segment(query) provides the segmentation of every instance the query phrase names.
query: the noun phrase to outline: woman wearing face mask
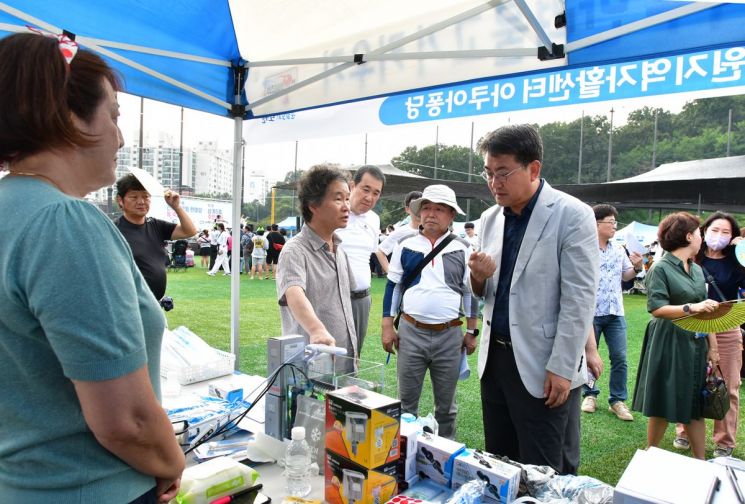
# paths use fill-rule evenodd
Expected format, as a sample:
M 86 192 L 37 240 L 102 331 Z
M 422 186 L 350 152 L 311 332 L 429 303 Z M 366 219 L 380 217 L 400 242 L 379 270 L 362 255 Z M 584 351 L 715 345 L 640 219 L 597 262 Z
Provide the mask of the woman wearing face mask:
M 745 270 L 736 259 L 733 246 L 743 239 L 739 236 L 739 227 L 733 216 L 722 212 L 715 212 L 706 219 L 701 229 L 704 236 L 704 241 L 695 261 L 703 267 L 708 286 L 708 298 L 720 301 L 737 299 L 738 290 L 745 287 Z M 714 457 L 730 456 L 735 446 L 739 408 L 740 370 L 742 366 L 742 336 L 739 326 L 716 334 L 716 347 L 709 348 L 714 360 L 718 360 L 730 393 L 730 409 L 723 420 L 714 422 L 713 440 L 715 444 Z M 674 446 L 678 449 L 688 449 L 689 443 L 681 425 L 677 424 Z M 717 288 L 721 291 L 722 300 Z

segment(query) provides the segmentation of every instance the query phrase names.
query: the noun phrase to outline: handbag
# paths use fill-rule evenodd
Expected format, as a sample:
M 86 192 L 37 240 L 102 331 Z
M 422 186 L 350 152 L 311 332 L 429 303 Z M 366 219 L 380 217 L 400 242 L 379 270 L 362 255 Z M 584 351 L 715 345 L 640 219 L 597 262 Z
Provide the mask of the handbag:
M 703 406 L 702 417 L 721 421 L 724 418 L 730 407 L 730 399 L 725 380 L 723 379 L 721 369 L 718 364 L 715 369 L 711 369 L 707 374 L 704 386 L 702 390 L 702 402 Z
M 426 265 L 428 263 L 448 245 L 456 236 L 452 233 L 451 233 L 441 241 L 430 253 L 426 255 L 408 275 L 402 280 L 399 301 L 397 309 L 397 313 L 393 323 L 395 329 L 398 330 L 399 325 L 402 312 L 401 308 L 403 301 L 403 297 L 405 292 L 411 284 L 421 272 Z

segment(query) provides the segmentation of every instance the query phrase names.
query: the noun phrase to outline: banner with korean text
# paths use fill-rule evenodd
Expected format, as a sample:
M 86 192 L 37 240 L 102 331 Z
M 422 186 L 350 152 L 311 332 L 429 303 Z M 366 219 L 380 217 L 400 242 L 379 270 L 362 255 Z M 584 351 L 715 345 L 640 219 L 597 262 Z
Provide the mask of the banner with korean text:
M 379 110 L 379 120 L 386 125 L 408 124 L 427 121 L 565 105 L 573 105 L 585 103 L 722 88 L 745 85 L 742 69 L 745 64 L 745 47 L 738 46 L 676 56 L 654 58 L 633 62 L 623 62 L 585 68 L 563 69 L 538 74 L 483 80 L 470 83 L 396 95 L 384 99 Z

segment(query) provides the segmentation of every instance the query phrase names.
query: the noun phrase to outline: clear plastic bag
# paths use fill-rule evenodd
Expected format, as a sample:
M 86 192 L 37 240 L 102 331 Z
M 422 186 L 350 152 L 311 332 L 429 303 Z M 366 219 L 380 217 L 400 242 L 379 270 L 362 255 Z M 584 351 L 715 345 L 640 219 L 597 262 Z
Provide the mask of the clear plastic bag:
M 460 487 L 446 502 L 446 504 L 480 504 L 482 501 L 482 497 L 486 484 L 483 480 L 471 480 Z

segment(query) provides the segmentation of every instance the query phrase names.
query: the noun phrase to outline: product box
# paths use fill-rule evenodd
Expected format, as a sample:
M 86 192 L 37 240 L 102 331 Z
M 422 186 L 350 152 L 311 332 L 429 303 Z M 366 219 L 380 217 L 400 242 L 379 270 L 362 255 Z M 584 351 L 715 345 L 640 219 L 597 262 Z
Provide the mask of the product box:
M 480 480 L 486 483 L 483 493 L 484 500 L 506 504 L 512 502 L 517 496 L 520 480 L 521 469 L 513 465 L 503 462 L 492 455 L 483 451 L 467 449 L 456 458 L 453 465 L 452 486 L 454 490 L 471 480 Z
M 342 456 L 366 468 L 375 468 L 388 463 L 398 461 L 400 454 L 399 424 L 401 411 L 400 401 L 356 386 L 349 386 L 328 393 L 326 397 L 326 449 Z
M 410 422 L 402 421 L 400 425 L 400 456 L 397 469 L 399 486 L 417 476 L 416 463 L 416 456 L 417 436 L 423 432 L 421 425 L 415 422 Z
M 426 503 L 439 504 L 445 503 L 452 497 L 453 493 L 451 489 L 443 485 L 438 484 L 429 479 L 415 482 L 406 490 L 401 492 L 399 495 L 411 500 L 408 502 L 414 502 L 418 501 Z
M 378 504 L 389 500 L 398 493 L 398 486 L 396 480 L 396 461 L 388 463 L 374 469 L 367 468 L 327 449 L 324 478 L 325 482 L 325 501 L 329 504 Z
M 733 488 L 728 479 L 723 466 L 657 448 L 653 447 L 644 450 L 637 450 L 614 489 L 613 504 L 698 504 L 702 503 L 723 504 L 736 503 L 737 499 Z
M 243 400 L 244 397 L 243 388 L 229 381 L 227 384 L 214 384 L 210 383 L 208 387 L 208 395 L 225 400 L 232 403 L 233 402 Z
M 429 478 L 440 485 L 450 486 L 451 482 L 453 465 L 455 459 L 459 454 L 465 450 L 465 445 L 461 443 L 425 432 L 417 437 L 416 460 L 417 472 L 421 478 Z

